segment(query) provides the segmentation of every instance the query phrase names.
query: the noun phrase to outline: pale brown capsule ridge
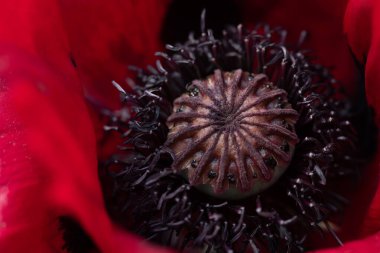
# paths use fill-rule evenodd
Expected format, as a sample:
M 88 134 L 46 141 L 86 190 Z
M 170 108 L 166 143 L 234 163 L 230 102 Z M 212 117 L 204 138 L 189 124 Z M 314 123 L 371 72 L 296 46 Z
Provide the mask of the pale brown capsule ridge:
M 294 149 L 298 139 L 294 131 L 298 115 L 287 100 L 287 92 L 273 85 L 264 74 L 253 75 L 239 69 L 229 72 L 223 72 L 218 70 L 203 80 L 194 80 L 189 86 L 189 91 L 177 98 L 174 102 L 173 112 L 169 117 L 167 121 L 169 132 L 165 145 L 173 151 L 174 157 L 172 169 L 178 172 L 185 172 L 190 183 L 197 186 L 210 194 L 224 198 L 240 198 L 260 192 L 274 183 L 283 173 L 290 163 Z

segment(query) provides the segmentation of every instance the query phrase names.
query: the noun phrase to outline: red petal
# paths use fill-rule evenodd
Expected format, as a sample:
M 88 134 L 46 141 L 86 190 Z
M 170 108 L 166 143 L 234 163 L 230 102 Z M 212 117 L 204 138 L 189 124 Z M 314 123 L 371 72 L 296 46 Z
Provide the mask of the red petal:
M 130 0 L 122 1 L 112 0 L 104 1 L 70 0 L 68 1 L 60 1 L 61 12 L 68 36 L 72 54 L 75 59 L 80 76 L 88 94 L 96 99 L 101 101 L 109 105 L 114 105 L 118 104 L 118 94 L 111 84 L 112 79 L 123 84 L 127 74 L 127 69 L 128 65 L 144 66 L 149 63 L 153 63 L 154 53 L 161 48 L 161 44 L 159 40 L 161 25 L 169 0 L 157 0 L 135 1 Z
M 80 31 L 67 32 L 68 25 L 62 23 L 62 10 L 57 2 L 26 0 L 3 4 L 0 17 L 1 25 L 0 30 L 1 50 L 0 54 L 1 90 L 1 137 L 0 141 L 1 153 L 0 188 L 0 252 L 29 252 L 32 248 L 33 252 L 58 252 L 62 243 L 57 225 L 57 218 L 64 215 L 72 217 L 78 221 L 92 238 L 102 252 L 149 252 L 158 250 L 134 237 L 121 231 L 112 224 L 106 213 L 97 176 L 97 164 L 95 139 L 93 127 L 81 93 L 81 86 L 70 63 L 71 39 L 66 34 L 75 34 L 79 37 Z M 90 75 L 93 70 L 100 76 L 114 75 L 101 67 L 99 62 L 103 60 L 115 60 L 111 57 L 107 58 L 104 53 L 99 59 L 95 59 L 94 64 L 98 69 L 94 67 L 85 74 Z M 86 27 L 92 35 L 91 39 L 104 46 L 109 51 L 113 49 L 110 43 L 100 43 L 104 37 L 97 38 L 89 20 Z M 84 57 L 83 64 L 88 63 L 91 67 L 91 57 Z M 82 43 L 74 48 L 86 50 L 86 43 Z M 106 19 L 105 17 L 96 23 L 99 27 Z M 99 48 L 94 47 L 94 59 Z M 70 19 L 70 14 L 65 14 L 65 19 Z M 125 62 L 119 61 L 118 69 Z M 112 12 L 108 16 L 115 19 Z M 113 9 L 117 6 L 114 0 Z M 6 44 L 13 45 L 10 49 Z M 120 55 L 113 52 L 115 57 Z
M 380 111 L 380 101 L 378 98 L 380 94 L 379 84 L 380 82 L 379 61 L 380 57 L 380 2 L 370 0 L 350 1 L 347 11 L 345 21 L 345 28 L 348 40 L 353 51 L 358 59 L 365 66 L 365 84 L 367 99 L 370 106 L 374 108 L 375 112 L 375 123 L 379 127 L 380 119 L 379 115 Z M 366 173 L 367 175 L 363 179 L 365 183 L 362 190 L 364 192 L 363 196 L 370 204 L 369 208 L 362 206 L 364 213 L 364 222 L 361 228 L 362 235 L 366 235 L 380 231 L 380 196 L 379 173 L 380 155 L 379 152 Z
M 0 10 L 0 42 L 4 45 L 10 45 L 22 49 L 27 53 L 37 57 L 42 61 L 58 69 L 62 72 L 74 74 L 74 70 L 71 65 L 68 56 L 70 51 L 67 38 L 61 18 L 60 10 L 55 1 L 35 0 L 17 0 L 10 2 L 4 2 Z
M 351 242 L 346 244 L 342 247 L 331 249 L 315 251 L 312 252 L 317 253 L 373 253 L 380 252 L 380 233 L 378 233 L 374 235 L 362 240 L 356 241 Z
M 348 5 L 346 10 L 344 22 L 344 29 L 346 33 L 347 39 L 353 52 L 358 60 L 363 64 L 365 63 L 371 42 L 372 33 L 376 30 L 372 26 L 373 10 L 374 0 L 351 0 Z
M 111 0 L 107 1 L 95 1 L 73 0 L 69 1 L 25 0 L 17 0 L 10 2 L 4 2 L 0 11 L 0 40 L 27 50 L 36 55 L 47 63 L 56 65 L 61 71 L 68 71 L 69 63 L 74 60 L 77 65 L 77 70 L 89 95 L 109 105 L 116 105 L 118 100 L 117 92 L 112 88 L 111 80 L 122 82 L 127 75 L 127 66 L 132 64 L 141 66 L 152 62 L 154 52 L 160 49 L 161 45 L 159 39 L 161 24 L 167 5 L 170 0 L 124 1 Z
M 91 237 L 102 252 L 156 252 L 155 248 L 146 245 L 138 239 L 121 231 L 112 224 L 105 210 L 97 172 L 97 162 L 94 130 L 81 93 L 68 84 L 78 83 L 76 79 L 63 74 L 33 58 L 29 58 L 25 53 L 8 53 L 15 50 L 3 48 L 0 52 L 0 67 L 2 82 L 1 104 L 8 106 L 1 107 L 2 123 L 1 153 L 2 165 L 0 181 L 1 205 L 0 252 L 28 252 L 31 248 L 35 252 L 56 252 L 59 248 L 59 236 L 56 224 L 57 218 L 61 216 L 69 216 L 78 221 Z

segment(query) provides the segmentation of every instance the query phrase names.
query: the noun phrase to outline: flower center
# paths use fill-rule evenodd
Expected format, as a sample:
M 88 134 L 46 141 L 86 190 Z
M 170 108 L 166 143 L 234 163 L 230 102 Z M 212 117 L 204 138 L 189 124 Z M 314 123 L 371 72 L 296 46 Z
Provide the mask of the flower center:
M 236 199 L 245 197 L 262 191 L 278 180 L 287 168 L 291 160 L 298 138 L 294 131 L 294 126 L 298 118 L 298 114 L 287 101 L 287 92 L 274 86 L 264 74 L 253 75 L 241 70 L 227 72 L 217 71 L 203 80 L 194 80 L 188 87 L 189 92 L 178 97 L 174 102 L 173 112 L 169 117 L 167 121 L 169 132 L 165 146 L 172 150 L 174 158 L 172 170 L 185 174 L 191 184 L 196 186 L 207 193 L 221 198 Z

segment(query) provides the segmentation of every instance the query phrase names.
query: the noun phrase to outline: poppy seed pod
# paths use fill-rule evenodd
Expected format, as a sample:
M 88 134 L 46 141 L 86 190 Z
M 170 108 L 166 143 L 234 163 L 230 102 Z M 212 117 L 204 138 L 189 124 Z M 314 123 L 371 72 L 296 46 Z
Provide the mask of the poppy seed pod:
M 222 73 L 219 69 L 203 81 L 194 80 L 189 86 L 190 92 L 182 95 L 174 101 L 173 113 L 168 118 L 169 135 L 164 145 L 173 150 L 174 161 L 171 167 L 176 171 L 185 171 L 191 184 L 198 185 L 200 189 L 217 197 L 236 198 L 242 198 L 260 192 L 275 182 L 288 166 L 298 139 L 293 130 L 298 114 L 287 101 L 285 91 L 273 86 L 264 74 L 251 75 L 241 70 Z

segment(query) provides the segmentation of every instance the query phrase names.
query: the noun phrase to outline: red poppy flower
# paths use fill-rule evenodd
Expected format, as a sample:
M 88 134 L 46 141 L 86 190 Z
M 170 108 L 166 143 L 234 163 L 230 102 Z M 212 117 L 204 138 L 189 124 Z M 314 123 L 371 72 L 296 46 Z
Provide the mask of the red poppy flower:
M 79 225 L 101 252 L 166 252 L 170 251 L 149 244 L 114 225 L 107 215 L 98 178 L 97 165 L 98 157 L 102 155 L 102 148 L 96 149 L 102 131 L 95 114 L 87 104 L 89 100 L 116 108 L 117 94 L 110 86 L 111 80 L 122 81 L 128 74 L 126 66 L 130 64 L 142 66 L 153 61 L 154 52 L 161 48 L 160 34 L 170 2 L 157 0 L 135 1 L 68 1 L 18 0 L 11 3 L 3 3 L 0 18 L 0 101 L 1 105 L 0 148 L 0 252 L 59 252 L 63 243 L 58 217 L 68 217 Z M 253 1 L 235 1 L 241 10 L 243 22 L 249 25 L 261 21 L 286 27 L 294 37 L 304 28 L 313 35 L 307 47 L 314 49 L 321 63 L 335 67 L 334 74 L 353 94 L 357 89 L 357 72 L 348 50 L 346 38 L 360 66 L 364 68 L 367 100 L 376 113 L 380 105 L 376 99 L 379 76 L 376 61 L 380 56 L 378 23 L 380 4 L 373 0 L 334 1 L 328 5 L 323 1 Z M 380 219 L 378 183 L 378 154 L 370 163 L 361 179 L 362 184 L 358 192 L 348 192 L 354 196 L 343 227 L 346 240 L 351 240 L 345 246 L 322 252 L 380 252 Z M 346 37 L 342 33 L 343 15 Z M 377 115 L 374 122 L 380 123 Z

